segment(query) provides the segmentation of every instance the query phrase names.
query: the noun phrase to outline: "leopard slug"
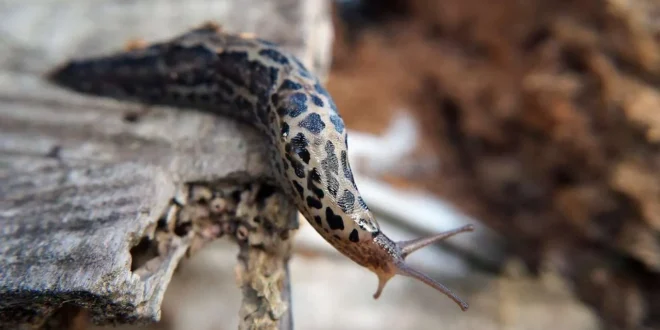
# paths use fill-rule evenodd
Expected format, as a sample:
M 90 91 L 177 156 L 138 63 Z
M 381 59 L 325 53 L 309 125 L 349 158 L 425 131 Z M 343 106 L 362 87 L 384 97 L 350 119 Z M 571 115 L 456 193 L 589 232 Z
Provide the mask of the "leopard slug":
M 162 105 L 194 109 L 228 116 L 249 124 L 265 135 L 269 143 L 267 156 L 275 181 L 319 234 L 344 255 L 375 273 L 378 278 L 378 288 L 373 298 L 378 299 L 387 281 L 397 274 L 414 278 L 423 282 L 448 296 L 465 311 L 469 306 L 443 285 L 407 265 L 404 258 L 416 250 L 459 233 L 474 230 L 471 225 L 416 240 L 394 242 L 381 231 L 377 222 L 359 193 L 348 161 L 346 128 L 331 97 L 316 77 L 294 56 L 268 41 L 240 34 L 225 33 L 215 24 L 207 23 L 169 40 L 124 50 L 110 55 L 70 61 L 48 73 L 47 78 L 50 82 L 75 92 L 153 105 Z

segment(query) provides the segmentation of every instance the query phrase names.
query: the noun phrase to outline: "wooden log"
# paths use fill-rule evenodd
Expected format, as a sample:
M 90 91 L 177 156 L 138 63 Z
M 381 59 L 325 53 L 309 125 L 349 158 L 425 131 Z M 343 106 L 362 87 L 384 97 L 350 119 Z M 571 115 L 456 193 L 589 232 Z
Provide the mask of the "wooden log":
M 277 193 L 263 193 L 271 188 L 259 181 L 268 173 L 262 158 L 265 146 L 259 133 L 228 119 L 191 111 L 178 111 L 161 107 L 146 109 L 130 104 L 82 96 L 60 90 L 42 80 L 43 73 L 69 58 L 102 54 L 118 50 L 135 38 L 148 42 L 169 38 L 211 19 L 226 30 L 253 33 L 284 45 L 324 80 L 329 67 L 331 32 L 327 1 L 180 0 L 130 2 L 115 0 L 52 0 L 33 2 L 13 0 L 0 3 L 0 206 L 0 328 L 19 328 L 31 326 L 61 327 L 72 319 L 51 316 L 84 308 L 95 324 L 157 322 L 164 292 L 179 261 L 207 241 L 228 233 L 241 246 L 237 276 L 245 296 L 240 310 L 243 328 L 291 328 L 287 263 L 292 235 L 298 224 L 294 209 Z M 210 202 L 199 198 L 199 189 L 215 192 L 225 204 L 221 212 L 209 212 Z M 268 226 L 259 226 L 254 219 L 266 221 Z M 175 196 L 184 206 L 172 205 Z

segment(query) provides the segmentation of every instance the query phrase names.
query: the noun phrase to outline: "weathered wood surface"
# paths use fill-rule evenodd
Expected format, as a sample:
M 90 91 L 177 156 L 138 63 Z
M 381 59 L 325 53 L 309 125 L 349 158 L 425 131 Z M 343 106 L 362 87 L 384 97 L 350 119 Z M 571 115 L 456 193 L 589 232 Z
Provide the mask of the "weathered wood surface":
M 261 137 L 252 130 L 231 120 L 191 111 L 177 111 L 155 107 L 136 122 L 127 122 L 126 112 L 145 110 L 133 105 L 75 95 L 46 84 L 40 77 L 43 73 L 68 58 L 100 54 L 121 48 L 128 40 L 136 38 L 152 41 L 171 37 L 208 20 L 218 22 L 227 30 L 253 33 L 280 43 L 298 55 L 323 79 L 329 67 L 329 45 L 331 40 L 326 1 L 190 0 L 186 1 L 52 0 L 35 1 L 5 0 L 0 5 L 0 328 L 25 320 L 36 322 L 64 305 L 87 307 L 95 322 L 147 322 L 159 319 L 162 298 L 175 267 L 193 242 L 185 237 L 173 239 L 166 252 L 148 273 L 131 272 L 131 248 L 152 231 L 179 187 L 188 182 L 207 182 L 233 178 L 253 181 L 267 173 L 262 161 L 263 147 Z M 281 261 L 286 273 L 286 255 L 276 255 Z

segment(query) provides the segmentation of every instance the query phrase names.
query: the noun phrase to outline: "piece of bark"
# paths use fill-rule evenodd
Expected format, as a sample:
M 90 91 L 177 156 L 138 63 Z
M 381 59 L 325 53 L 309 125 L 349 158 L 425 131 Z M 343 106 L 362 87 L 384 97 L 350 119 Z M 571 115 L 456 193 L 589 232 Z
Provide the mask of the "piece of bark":
M 251 32 L 279 43 L 295 54 L 324 80 L 328 68 L 331 37 L 325 0 L 234 1 L 230 0 L 147 1 L 133 2 L 106 0 L 93 2 L 48 0 L 39 2 L 5 1 L 0 6 L 0 168 L 0 328 L 19 328 L 41 323 L 44 327 L 62 326 L 47 317 L 65 309 L 71 314 L 82 307 L 96 324 L 153 322 L 160 318 L 160 304 L 174 269 L 207 228 L 194 222 L 194 230 L 183 234 L 172 233 L 158 227 L 158 221 L 166 216 L 173 197 L 191 182 L 223 184 L 250 193 L 259 189 L 244 184 L 257 181 L 269 173 L 262 158 L 265 146 L 260 135 L 248 127 L 229 119 L 192 111 L 179 111 L 162 107 L 145 108 L 136 105 L 82 96 L 58 89 L 44 82 L 40 75 L 67 59 L 101 54 L 119 50 L 135 39 L 151 42 L 172 37 L 209 20 L 220 23 L 226 31 Z M 278 269 L 278 286 L 268 286 L 270 296 L 280 296 L 277 306 L 253 306 L 265 301 L 245 298 L 243 307 L 277 312 L 267 313 L 274 327 L 291 319 L 289 314 L 287 262 L 291 232 L 298 223 L 292 206 L 270 211 L 261 209 L 279 229 L 260 234 L 265 237 L 276 236 L 266 248 L 255 248 L 250 235 L 241 245 L 240 264 L 254 265 L 253 256 L 258 256 Z M 153 249 L 149 242 L 158 243 L 160 254 L 140 260 L 139 256 Z M 257 277 L 262 268 L 247 267 L 241 278 Z M 251 214 L 228 214 L 239 223 L 256 217 Z M 242 328 L 252 328 L 249 317 L 241 323 Z M 223 232 L 206 235 L 207 240 L 219 235 Z M 252 228 L 249 234 L 260 233 L 258 228 Z

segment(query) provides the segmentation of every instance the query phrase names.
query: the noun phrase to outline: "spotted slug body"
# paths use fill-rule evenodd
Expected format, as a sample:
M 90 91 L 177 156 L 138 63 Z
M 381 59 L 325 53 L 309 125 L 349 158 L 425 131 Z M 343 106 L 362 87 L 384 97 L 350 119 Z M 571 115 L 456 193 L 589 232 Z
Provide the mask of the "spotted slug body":
M 405 242 L 394 242 L 382 233 L 377 222 L 362 198 L 355 183 L 348 159 L 347 134 L 343 121 L 330 95 L 315 76 L 309 72 L 299 60 L 273 43 L 256 38 L 222 32 L 216 25 L 208 23 L 167 41 L 106 56 L 71 61 L 49 73 L 48 80 L 65 88 L 87 94 L 154 105 L 163 105 L 196 109 L 231 117 L 254 126 L 266 137 L 269 144 L 268 158 L 275 181 L 319 234 L 339 251 L 357 263 L 376 273 L 379 278 L 378 290 L 373 297 L 378 298 L 386 282 L 397 274 L 416 278 L 446 294 L 466 310 L 468 306 L 442 285 L 407 266 L 404 261 L 406 256 L 417 249 L 460 232 L 473 230 L 468 226 L 422 239 Z

